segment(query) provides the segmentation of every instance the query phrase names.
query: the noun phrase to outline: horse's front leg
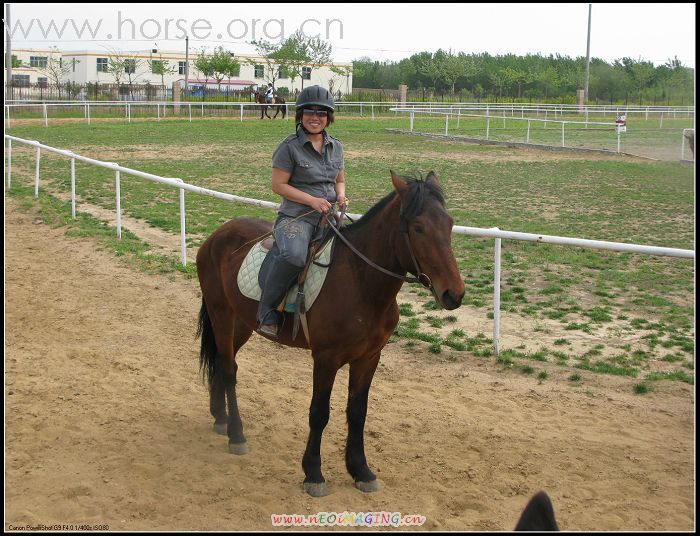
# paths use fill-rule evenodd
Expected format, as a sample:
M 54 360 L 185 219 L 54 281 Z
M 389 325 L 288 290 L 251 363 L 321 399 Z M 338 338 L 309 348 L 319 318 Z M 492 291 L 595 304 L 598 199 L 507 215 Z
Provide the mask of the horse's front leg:
M 330 404 L 330 397 L 338 367 L 334 364 L 314 356 L 313 387 L 313 394 L 309 414 L 309 422 L 310 430 L 306 448 L 302 461 L 302 465 L 305 475 L 304 490 L 312 496 L 317 497 L 326 496 L 328 492 L 321 469 L 321 457 L 320 453 L 322 434 L 329 420 Z
M 355 481 L 356 487 L 365 492 L 379 491 L 380 485 L 373 472 L 369 469 L 366 459 L 364 447 L 364 428 L 367 411 L 369 389 L 379 361 L 380 353 L 366 358 L 362 358 L 350 364 L 349 388 L 347 410 L 348 433 L 346 451 L 346 468 Z

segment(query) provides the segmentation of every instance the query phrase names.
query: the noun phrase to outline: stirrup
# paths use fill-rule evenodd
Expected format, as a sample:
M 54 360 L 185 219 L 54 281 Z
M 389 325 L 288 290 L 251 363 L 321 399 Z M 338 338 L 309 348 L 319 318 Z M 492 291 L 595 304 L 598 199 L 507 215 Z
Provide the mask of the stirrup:
M 278 339 L 279 326 L 276 324 L 261 324 L 256 331 L 260 334 L 269 337 L 273 339 Z
M 256 330 L 259 334 L 275 339 L 277 339 L 283 318 L 280 312 L 276 310 L 272 310 L 267 313 Z

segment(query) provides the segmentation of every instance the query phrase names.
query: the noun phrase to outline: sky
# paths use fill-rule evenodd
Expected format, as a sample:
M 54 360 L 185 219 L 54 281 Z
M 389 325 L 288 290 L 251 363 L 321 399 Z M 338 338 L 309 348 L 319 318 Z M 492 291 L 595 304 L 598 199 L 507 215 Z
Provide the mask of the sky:
M 13 31 L 12 48 L 46 48 L 55 46 L 63 50 L 142 50 L 154 48 L 165 51 L 185 51 L 185 34 L 190 35 L 190 53 L 221 46 L 238 54 L 255 53 L 250 41 L 256 39 L 277 42 L 301 27 L 306 35 L 319 35 L 333 45 L 333 61 L 348 62 L 363 57 L 381 61 L 396 61 L 422 51 L 450 50 L 455 53 L 534 54 L 585 57 L 589 4 L 578 3 L 564 4 L 323 4 L 245 2 L 241 4 L 118 4 L 11 4 L 10 26 Z M 695 67 L 695 4 L 639 4 L 592 4 L 591 56 L 611 62 L 622 57 L 647 60 L 658 66 L 677 56 L 684 66 Z

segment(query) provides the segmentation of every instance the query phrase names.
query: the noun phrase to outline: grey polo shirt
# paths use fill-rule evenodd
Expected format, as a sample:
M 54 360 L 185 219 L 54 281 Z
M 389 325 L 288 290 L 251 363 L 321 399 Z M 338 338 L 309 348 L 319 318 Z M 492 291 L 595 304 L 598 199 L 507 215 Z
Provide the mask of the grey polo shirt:
M 282 169 L 292 173 L 288 184 L 315 197 L 324 198 L 332 203 L 336 201 L 335 182 L 339 173 L 344 167 L 344 155 L 342 143 L 337 139 L 329 135 L 324 130 L 324 144 L 323 155 L 316 151 L 303 128 L 299 127 L 296 134 L 291 135 L 281 142 L 275 151 L 272 158 L 272 167 Z M 283 199 L 279 212 L 285 215 L 295 218 L 312 210 L 310 206 Z M 315 224 L 320 220 L 321 215 L 316 212 L 304 217 L 303 220 Z

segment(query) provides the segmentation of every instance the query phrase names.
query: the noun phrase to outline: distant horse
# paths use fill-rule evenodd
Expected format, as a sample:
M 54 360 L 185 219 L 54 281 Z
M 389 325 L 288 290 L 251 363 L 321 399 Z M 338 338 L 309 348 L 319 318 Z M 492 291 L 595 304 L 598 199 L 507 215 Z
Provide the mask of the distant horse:
M 364 450 L 364 429 L 370 387 L 382 350 L 393 333 L 399 319 L 396 297 L 409 271 L 430 289 L 434 298 L 443 307 L 450 310 L 460 307 L 465 288 L 451 248 L 452 219 L 445 209 L 443 196 L 436 175 L 431 171 L 424 180 L 406 180 L 391 172 L 394 190 L 376 204 L 358 221 L 344 228 L 340 233 L 356 250 L 376 265 L 369 264 L 338 238 L 324 287 L 307 315 L 310 344 L 301 333 L 295 340 L 292 336 L 292 316 L 287 312 L 278 340 L 284 345 L 310 349 L 313 357 L 313 392 L 309 414 L 310 431 L 302 463 L 305 475 L 304 488 L 312 497 L 328 494 L 322 473 L 320 451 L 323 431 L 329 420 L 330 398 L 337 370 L 349 363 L 349 389 L 346 413 L 348 429 L 345 457 L 346 467 L 359 489 L 367 492 L 379 489 L 375 474 L 369 469 Z M 215 431 L 228 434 L 230 453 L 245 454 L 248 450 L 237 405 L 235 386 L 237 370 L 236 354 L 255 330 L 258 302 L 243 295 L 237 286 L 237 275 L 242 262 L 256 239 L 271 231 L 271 223 L 261 220 L 242 218 L 229 221 L 213 233 L 201 246 L 197 255 L 197 268 L 202 294 L 198 331 L 201 336 L 200 364 L 209 383 L 211 412 Z M 305 374 L 300 364 L 298 374 Z
M 283 120 L 286 116 L 286 102 L 283 98 L 279 97 L 273 97 L 274 104 L 270 104 L 266 102 L 265 94 L 261 92 L 258 92 L 254 94 L 257 103 L 262 104 L 261 109 L 261 115 L 260 119 L 263 119 L 263 116 L 273 119 L 277 117 L 278 114 L 281 110 Z M 275 106 L 276 110 L 274 116 L 271 118 L 268 114 L 268 107 Z

